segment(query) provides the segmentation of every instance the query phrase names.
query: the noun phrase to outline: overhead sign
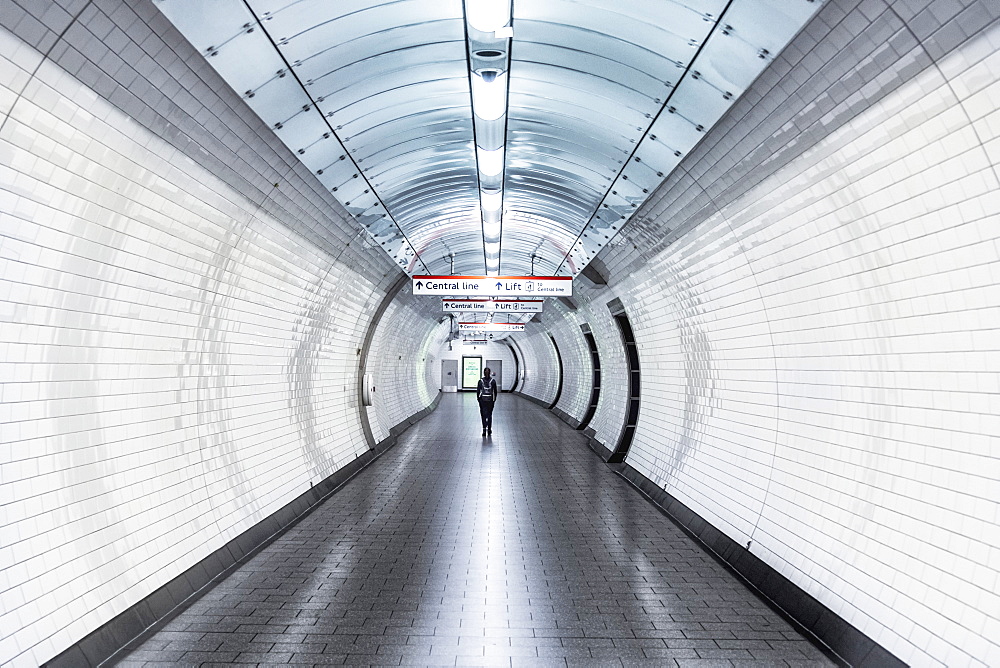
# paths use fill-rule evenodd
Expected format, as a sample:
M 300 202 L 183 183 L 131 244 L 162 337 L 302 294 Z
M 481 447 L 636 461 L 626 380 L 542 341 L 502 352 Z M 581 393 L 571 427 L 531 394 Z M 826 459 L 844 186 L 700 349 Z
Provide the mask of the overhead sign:
M 532 300 L 500 299 L 443 299 L 442 304 L 443 312 L 464 312 L 468 311 L 491 312 L 510 312 L 533 313 L 542 312 L 544 301 L 540 299 Z
M 488 345 L 488 341 L 485 339 L 465 339 L 461 342 L 465 345 Z
M 524 323 L 475 323 L 459 323 L 459 331 L 498 332 L 521 332 L 525 331 L 525 327 Z
M 572 297 L 572 277 L 560 276 L 541 277 L 531 276 L 501 276 L 497 277 L 475 276 L 412 276 L 413 295 L 438 295 L 442 296 L 457 295 L 483 296 L 520 297 Z

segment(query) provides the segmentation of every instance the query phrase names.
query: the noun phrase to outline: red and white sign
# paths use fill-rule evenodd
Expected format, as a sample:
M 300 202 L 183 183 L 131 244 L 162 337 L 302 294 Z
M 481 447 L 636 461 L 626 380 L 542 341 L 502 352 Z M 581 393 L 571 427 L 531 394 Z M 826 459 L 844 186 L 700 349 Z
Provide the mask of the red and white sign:
M 412 277 L 413 295 L 434 295 L 445 296 L 456 295 L 479 296 L 520 297 L 567 297 L 572 296 L 573 277 L 561 276 L 538 277 L 534 276 L 500 276 L 496 277 L 478 276 L 435 276 L 424 275 Z
M 442 304 L 443 312 L 466 312 L 470 311 L 481 312 L 502 312 L 533 313 L 542 312 L 544 300 L 490 299 L 443 299 Z

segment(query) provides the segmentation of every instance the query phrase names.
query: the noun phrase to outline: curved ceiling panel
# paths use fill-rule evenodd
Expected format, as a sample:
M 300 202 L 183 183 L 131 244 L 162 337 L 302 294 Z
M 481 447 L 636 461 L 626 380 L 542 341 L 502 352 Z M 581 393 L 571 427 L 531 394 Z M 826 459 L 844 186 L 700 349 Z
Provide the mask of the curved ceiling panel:
M 823 3 L 815 0 L 355 0 L 156 0 L 157 5 L 232 87 L 403 270 L 412 273 L 577 274 L 625 226 L 634 213 Z M 496 20 L 466 13 L 494 7 Z
M 724 2 L 702 3 L 699 12 L 681 3 L 632 1 L 579 3 L 557 0 L 543 3 L 521 3 L 516 6 L 516 33 L 511 66 L 507 213 L 505 237 L 510 240 L 509 229 L 543 228 L 550 242 L 537 248 L 534 267 L 555 265 L 572 274 L 582 269 L 582 257 L 572 254 L 573 248 L 683 71 L 684 66 L 715 25 L 712 12 L 720 13 Z M 521 274 L 527 261 L 514 243 L 505 242 L 500 273 Z M 538 135 L 545 136 L 542 146 L 559 142 L 563 169 L 551 169 L 537 159 Z M 586 146 L 600 145 L 604 151 L 599 160 L 588 159 Z M 582 163 L 596 165 L 589 172 L 572 169 Z M 533 131 L 526 132 L 521 119 L 533 123 Z M 559 196 L 569 188 L 579 194 L 575 197 Z M 541 225 L 526 222 L 541 220 Z

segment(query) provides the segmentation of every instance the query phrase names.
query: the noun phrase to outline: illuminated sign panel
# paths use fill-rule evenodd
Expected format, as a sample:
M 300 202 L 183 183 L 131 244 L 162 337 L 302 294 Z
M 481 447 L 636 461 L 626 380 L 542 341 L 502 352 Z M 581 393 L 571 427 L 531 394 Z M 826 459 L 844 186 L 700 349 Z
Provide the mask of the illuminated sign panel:
M 476 357 L 462 356 L 462 387 L 465 389 L 475 389 L 482 374 L 482 357 Z
M 572 277 L 501 276 L 497 277 L 473 276 L 412 276 L 413 295 L 438 295 L 442 296 L 455 295 L 517 297 L 572 297 Z
M 525 325 L 522 323 L 459 323 L 459 331 L 466 331 L 504 332 L 521 332 L 525 331 Z
M 443 299 L 441 309 L 445 312 L 465 312 L 469 311 L 488 312 L 506 312 L 537 313 L 543 311 L 544 300 L 488 299 Z

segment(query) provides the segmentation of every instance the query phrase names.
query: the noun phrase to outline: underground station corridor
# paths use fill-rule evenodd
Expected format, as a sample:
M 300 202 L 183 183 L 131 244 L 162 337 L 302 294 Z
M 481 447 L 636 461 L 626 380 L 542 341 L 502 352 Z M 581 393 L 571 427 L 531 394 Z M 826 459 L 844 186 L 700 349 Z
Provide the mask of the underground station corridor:
M 168 661 L 186 664 L 397 665 L 469 666 L 682 665 L 830 666 L 835 665 L 587 447 L 587 439 L 541 407 L 517 396 L 502 396 L 495 410 L 494 434 L 481 437 L 478 407 L 471 394 L 451 394 L 429 415 L 401 435 L 400 442 L 294 526 L 129 653 L 118 666 L 156 666 Z
M 0 0 L 0 667 L 349 665 L 982 668 L 1000 667 L 1000 3 L 995 0 Z

